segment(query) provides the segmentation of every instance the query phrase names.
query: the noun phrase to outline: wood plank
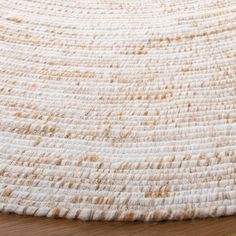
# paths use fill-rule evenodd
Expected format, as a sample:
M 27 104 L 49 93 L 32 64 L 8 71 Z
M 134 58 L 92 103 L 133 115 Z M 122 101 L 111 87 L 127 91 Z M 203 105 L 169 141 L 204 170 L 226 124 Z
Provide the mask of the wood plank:
M 223 236 L 236 236 L 236 216 L 211 219 L 192 220 L 164 222 L 152 224 L 148 223 L 131 223 L 109 222 L 82 222 L 77 220 L 55 219 L 51 219 L 36 217 L 24 216 L 20 216 L 12 214 L 6 214 L 0 213 L 0 235 L 7 236 L 18 236 L 22 235 L 27 236 L 77 236 L 93 236 L 97 235 L 108 236 L 131 236 L 136 235 L 141 236 L 145 235 L 152 236 L 156 235 L 161 236 L 173 235 L 174 236 L 186 236 L 193 235 L 202 236 L 206 235 Z

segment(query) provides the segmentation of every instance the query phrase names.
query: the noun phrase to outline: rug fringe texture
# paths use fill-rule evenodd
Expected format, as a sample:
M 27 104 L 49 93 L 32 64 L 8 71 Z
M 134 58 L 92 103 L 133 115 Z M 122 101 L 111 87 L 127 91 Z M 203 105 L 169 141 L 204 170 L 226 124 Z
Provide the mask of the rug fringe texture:
M 236 214 L 236 4 L 235 0 L 167 0 L 74 0 L 1 0 L 0 13 L 0 211 L 20 214 L 85 220 L 124 221 L 157 221 L 212 217 Z

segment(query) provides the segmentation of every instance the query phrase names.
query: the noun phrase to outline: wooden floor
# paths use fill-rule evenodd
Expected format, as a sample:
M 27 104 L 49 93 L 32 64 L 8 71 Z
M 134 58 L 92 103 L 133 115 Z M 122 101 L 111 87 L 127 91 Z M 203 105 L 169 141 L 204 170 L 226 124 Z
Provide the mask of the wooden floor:
M 51 219 L 35 217 L 20 216 L 9 214 L 0 214 L 0 235 L 3 236 L 73 236 L 114 236 L 155 236 L 166 236 L 164 235 L 173 236 L 206 236 L 236 236 L 236 216 L 232 217 L 224 217 L 216 219 L 209 219 L 189 221 L 173 222 L 164 222 L 156 224 L 132 223 L 124 223 L 112 222 L 108 223 L 104 222 L 82 222 L 77 220 Z

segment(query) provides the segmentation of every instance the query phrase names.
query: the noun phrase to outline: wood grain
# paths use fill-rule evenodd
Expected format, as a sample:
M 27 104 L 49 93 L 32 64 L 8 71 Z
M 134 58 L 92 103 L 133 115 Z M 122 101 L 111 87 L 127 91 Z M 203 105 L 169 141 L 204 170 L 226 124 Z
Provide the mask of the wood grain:
M 236 216 L 211 219 L 180 221 L 164 222 L 155 224 L 141 223 L 130 223 L 108 222 L 82 222 L 77 220 L 53 219 L 24 216 L 20 216 L 12 214 L 0 214 L 0 235 L 9 236 L 52 236 L 93 236 L 97 235 L 108 236 L 146 236 L 144 235 L 152 236 L 156 235 L 161 236 L 187 236 L 191 235 L 204 236 L 204 235 L 211 236 L 236 236 Z

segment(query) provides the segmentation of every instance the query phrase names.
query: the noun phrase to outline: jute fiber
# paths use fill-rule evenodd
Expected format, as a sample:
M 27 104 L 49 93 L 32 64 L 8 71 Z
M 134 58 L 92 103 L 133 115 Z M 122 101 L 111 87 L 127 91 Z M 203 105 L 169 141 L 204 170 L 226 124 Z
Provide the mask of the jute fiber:
M 0 0 L 0 211 L 39 216 L 71 218 L 86 220 L 151 221 L 222 216 L 236 214 L 236 0 L 230 0 L 96 0 Z

